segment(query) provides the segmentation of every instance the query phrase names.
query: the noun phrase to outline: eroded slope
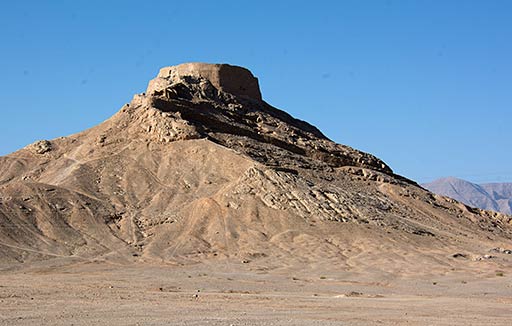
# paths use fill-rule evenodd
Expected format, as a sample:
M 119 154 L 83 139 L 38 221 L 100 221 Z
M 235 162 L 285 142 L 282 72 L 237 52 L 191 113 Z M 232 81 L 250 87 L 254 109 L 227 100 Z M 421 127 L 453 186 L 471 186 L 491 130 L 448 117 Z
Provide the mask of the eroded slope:
M 258 81 L 244 68 L 192 64 L 163 69 L 157 78 L 151 82 L 146 93 L 138 95 L 109 120 L 89 130 L 68 137 L 39 142 L 0 159 L 0 249 L 4 262 L 15 262 L 69 257 L 79 260 L 93 260 L 190 262 L 208 259 L 238 258 L 248 261 L 256 259 L 275 267 L 284 260 L 301 263 L 326 263 L 352 268 L 381 265 L 383 259 L 396 261 L 392 268 L 422 269 L 419 261 L 449 267 L 463 258 L 469 262 L 480 259 L 490 248 L 511 246 L 511 217 L 473 209 L 449 199 L 433 195 L 409 180 L 394 174 L 386 164 L 374 156 L 330 141 L 318 129 L 264 103 L 255 90 Z M 505 256 L 499 256 L 492 263 L 506 263 Z

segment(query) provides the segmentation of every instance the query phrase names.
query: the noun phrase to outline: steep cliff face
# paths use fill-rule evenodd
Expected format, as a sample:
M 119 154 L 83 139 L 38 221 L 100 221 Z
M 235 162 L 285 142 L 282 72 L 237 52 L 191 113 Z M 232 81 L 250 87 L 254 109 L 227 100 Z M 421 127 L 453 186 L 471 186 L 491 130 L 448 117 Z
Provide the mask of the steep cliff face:
M 193 63 L 163 68 L 155 79 L 150 82 L 146 93 L 137 95 L 114 116 L 100 125 L 78 134 L 49 141 L 41 141 L 0 159 L 0 251 L 4 261 L 14 262 L 54 258 L 97 259 L 188 261 L 226 257 L 247 257 L 254 259 L 285 257 L 302 261 L 322 260 L 340 263 L 350 260 L 378 264 L 380 250 L 386 248 L 398 256 L 397 261 L 414 269 L 418 260 L 435 262 L 453 252 L 464 251 L 475 257 L 488 246 L 510 244 L 511 234 L 510 217 L 473 209 L 450 199 L 433 195 L 409 180 L 394 174 L 386 164 L 372 155 L 330 141 L 315 127 L 267 104 L 262 99 L 257 80 L 248 70 L 236 66 Z

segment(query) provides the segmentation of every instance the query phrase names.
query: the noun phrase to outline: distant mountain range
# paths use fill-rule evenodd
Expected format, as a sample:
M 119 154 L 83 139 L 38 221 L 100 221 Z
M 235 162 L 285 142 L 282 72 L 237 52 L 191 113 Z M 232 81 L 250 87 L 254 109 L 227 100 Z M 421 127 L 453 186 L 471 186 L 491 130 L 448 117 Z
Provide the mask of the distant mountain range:
M 487 210 L 491 210 L 501 212 L 505 214 L 512 215 L 512 183 L 495 183 L 477 184 L 464 180 L 452 177 L 449 177 L 436 180 L 430 183 L 422 184 L 422 186 L 434 193 L 450 197 L 471 206 Z

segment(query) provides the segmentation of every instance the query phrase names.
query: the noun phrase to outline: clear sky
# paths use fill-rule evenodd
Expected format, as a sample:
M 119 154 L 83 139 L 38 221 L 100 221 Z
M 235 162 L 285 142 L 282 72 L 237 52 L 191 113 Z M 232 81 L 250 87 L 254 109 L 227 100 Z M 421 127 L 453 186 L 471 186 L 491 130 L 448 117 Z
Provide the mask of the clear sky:
M 144 92 L 148 81 L 156 75 L 160 67 L 194 61 L 235 64 L 247 67 L 259 78 L 264 98 L 267 102 L 317 126 L 331 139 L 374 154 L 386 161 L 396 172 L 420 182 L 429 181 L 442 176 L 455 176 L 477 182 L 512 181 L 512 0 L 481 0 L 395 1 L 391 0 L 317 1 L 105 1 L 25 1 L 3 2 L 0 14 L 0 155 L 4 155 L 39 139 L 49 139 L 74 133 L 95 125 L 113 114 L 136 93 Z

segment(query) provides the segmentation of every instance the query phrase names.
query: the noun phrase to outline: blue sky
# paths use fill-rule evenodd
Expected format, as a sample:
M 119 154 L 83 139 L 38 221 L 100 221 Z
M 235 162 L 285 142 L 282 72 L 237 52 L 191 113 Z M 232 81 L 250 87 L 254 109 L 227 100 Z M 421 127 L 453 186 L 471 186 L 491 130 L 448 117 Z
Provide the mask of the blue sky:
M 317 126 L 331 139 L 374 154 L 386 161 L 396 172 L 420 182 L 429 181 L 442 176 L 456 176 L 477 182 L 512 181 L 512 127 L 512 0 L 458 1 L 385 1 L 275 1 L 12 1 L 2 4 L 0 15 L 0 55 L 1 61 L 0 88 L 1 114 L 0 125 L 0 155 L 4 155 L 39 139 L 49 139 L 74 133 L 95 125 L 111 116 L 136 93 L 143 92 L 160 67 L 193 61 L 230 63 L 247 67 L 259 78 L 264 98 L 267 102 Z

